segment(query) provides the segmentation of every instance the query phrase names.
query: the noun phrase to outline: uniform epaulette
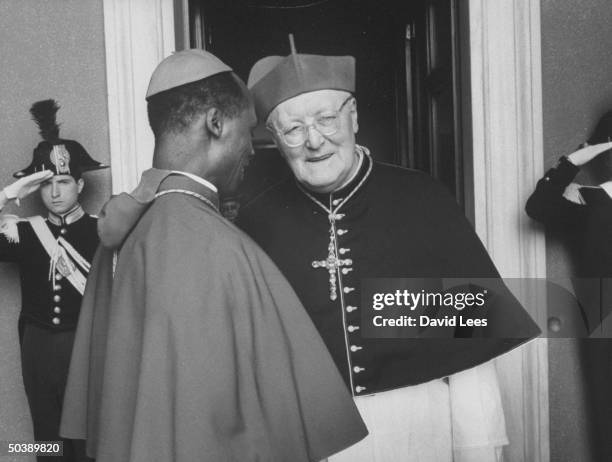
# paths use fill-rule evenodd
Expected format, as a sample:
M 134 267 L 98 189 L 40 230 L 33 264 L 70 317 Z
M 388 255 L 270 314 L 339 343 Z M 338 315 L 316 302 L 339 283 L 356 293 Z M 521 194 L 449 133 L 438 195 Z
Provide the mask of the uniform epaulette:
M 17 223 L 24 221 L 27 221 L 27 218 L 21 218 L 15 215 L 7 214 L 0 216 L 0 234 L 3 234 L 10 243 L 20 243 L 19 234 L 18 230 Z

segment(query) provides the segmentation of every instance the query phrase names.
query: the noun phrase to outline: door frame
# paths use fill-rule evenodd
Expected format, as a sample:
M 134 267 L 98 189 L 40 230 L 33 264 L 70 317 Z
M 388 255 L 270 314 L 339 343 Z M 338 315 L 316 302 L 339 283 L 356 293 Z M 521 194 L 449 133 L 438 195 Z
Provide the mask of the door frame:
M 526 199 L 543 172 L 540 0 L 465 0 L 469 6 L 465 21 L 469 27 L 469 100 L 465 106 L 470 116 L 463 127 L 464 137 L 470 148 L 464 150 L 466 182 L 466 211 L 503 277 L 529 278 L 546 278 L 545 236 L 528 228 L 528 219 L 523 210 Z M 153 139 L 148 125 L 144 96 L 150 75 L 156 65 L 175 49 L 175 42 L 182 48 L 188 36 L 188 0 L 103 0 L 105 33 L 112 187 L 114 193 L 132 189 L 137 183 L 140 173 L 151 165 Z M 546 462 L 550 459 L 548 397 L 548 353 L 546 339 L 538 339 L 497 360 L 510 438 L 513 444 L 506 449 L 506 459 L 518 462 Z M 545 317 L 545 300 L 531 313 L 541 325 Z
M 103 0 L 109 128 L 112 190 L 113 194 L 131 190 L 136 186 L 143 171 L 151 167 L 154 143 L 153 136 L 148 124 L 145 96 L 151 74 L 159 62 L 175 50 L 174 0 Z
M 543 173 L 543 151 L 540 0 L 469 0 L 469 33 L 471 137 L 472 156 L 465 169 L 470 177 L 465 185 L 474 185 L 468 214 L 473 217 L 476 231 L 485 245 L 501 274 L 504 278 L 546 278 L 545 236 L 529 228 L 529 220 L 524 211 L 525 202 Z M 544 462 L 550 460 L 548 385 L 548 347 L 546 339 L 537 339 L 497 360 L 511 445 L 505 450 L 506 460 L 525 462 Z M 546 294 L 525 293 L 515 293 L 541 327 L 546 325 Z

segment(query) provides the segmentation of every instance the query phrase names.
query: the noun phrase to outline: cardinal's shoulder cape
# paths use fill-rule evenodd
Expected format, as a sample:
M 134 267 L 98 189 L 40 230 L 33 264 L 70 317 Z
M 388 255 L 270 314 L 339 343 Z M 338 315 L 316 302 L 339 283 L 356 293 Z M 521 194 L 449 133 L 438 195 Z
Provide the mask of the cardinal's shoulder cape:
M 99 461 L 317 461 L 362 439 L 367 432 L 323 343 L 290 286 L 270 259 L 245 235 L 199 199 L 176 193 L 157 198 L 135 225 L 119 251 L 113 277 L 114 251 L 100 246 L 94 260 L 83 303 L 66 392 L 61 432 L 66 437 L 87 439 L 89 453 Z

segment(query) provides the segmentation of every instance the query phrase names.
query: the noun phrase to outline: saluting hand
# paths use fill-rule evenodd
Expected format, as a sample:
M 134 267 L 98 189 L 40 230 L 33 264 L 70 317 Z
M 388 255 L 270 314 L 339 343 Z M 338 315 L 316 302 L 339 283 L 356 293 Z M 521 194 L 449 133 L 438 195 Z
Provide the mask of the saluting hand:
M 4 198 L 3 198 L 5 203 L 9 200 L 15 199 L 16 201 L 27 196 L 40 188 L 41 184 L 53 176 L 53 172 L 49 170 L 44 170 L 46 171 L 37 172 L 33 174 L 26 176 L 7 186 L 2 191 Z
M 568 156 L 568 160 L 573 164 L 577 166 L 581 166 L 587 163 L 596 157 L 600 154 L 611 149 L 612 149 L 612 142 L 606 142 L 593 145 L 588 145 L 574 152 Z

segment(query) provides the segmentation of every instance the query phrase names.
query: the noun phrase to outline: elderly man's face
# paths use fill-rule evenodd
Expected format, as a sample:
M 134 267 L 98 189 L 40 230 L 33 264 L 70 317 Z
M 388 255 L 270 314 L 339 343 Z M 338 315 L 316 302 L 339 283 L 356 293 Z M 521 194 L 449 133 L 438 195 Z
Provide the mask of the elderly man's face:
M 298 181 L 310 190 L 320 193 L 329 193 L 343 186 L 358 166 L 355 150 L 355 134 L 358 129 L 355 101 L 348 92 L 332 90 L 320 90 L 299 95 L 284 102 L 277 106 L 271 115 L 269 122 L 274 128 L 276 142 Z M 305 139 L 301 145 L 294 147 L 288 146 L 283 133 L 288 134 L 292 130 L 299 129 L 301 124 L 305 130 Z M 338 128 L 335 133 L 329 134 L 322 133 L 330 130 L 318 129 L 327 123 L 325 118 L 338 115 Z

